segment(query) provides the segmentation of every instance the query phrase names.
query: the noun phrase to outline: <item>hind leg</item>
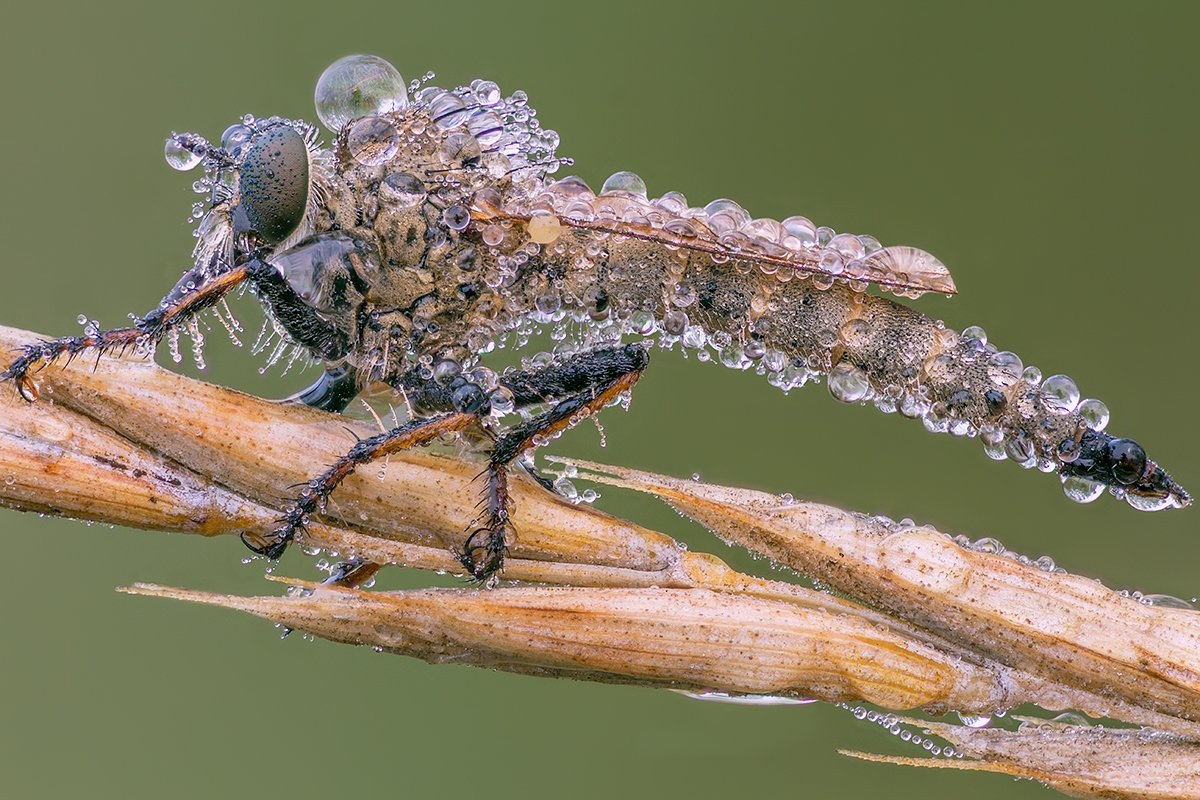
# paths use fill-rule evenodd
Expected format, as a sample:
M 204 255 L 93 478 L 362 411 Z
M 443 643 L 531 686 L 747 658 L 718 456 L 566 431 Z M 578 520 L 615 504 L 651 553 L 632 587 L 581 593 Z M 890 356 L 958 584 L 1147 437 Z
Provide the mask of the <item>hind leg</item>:
M 603 349 L 584 354 L 539 372 L 524 373 L 507 383 L 514 391 L 514 396 L 526 404 L 567 391 L 572 392 L 549 410 L 514 427 L 500 437 L 492 451 L 485 471 L 486 481 L 484 508 L 480 526 L 471 532 L 459 557 L 460 562 L 476 580 L 488 581 L 501 570 L 512 526 L 509 513 L 508 466 L 524 453 L 545 443 L 555 434 L 598 412 L 633 387 L 648 363 L 648 353 L 638 344 L 623 347 Z

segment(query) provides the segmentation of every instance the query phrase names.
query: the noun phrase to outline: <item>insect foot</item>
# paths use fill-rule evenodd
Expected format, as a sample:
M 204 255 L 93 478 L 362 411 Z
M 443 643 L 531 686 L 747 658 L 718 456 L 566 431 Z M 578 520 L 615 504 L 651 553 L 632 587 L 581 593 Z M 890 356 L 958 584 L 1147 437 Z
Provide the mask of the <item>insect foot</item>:
M 468 537 L 461 552 L 457 554 L 458 560 L 474 579 L 485 584 L 491 583 L 502 570 L 508 547 L 507 542 L 511 524 L 506 510 L 490 516 L 487 526 L 476 528 Z

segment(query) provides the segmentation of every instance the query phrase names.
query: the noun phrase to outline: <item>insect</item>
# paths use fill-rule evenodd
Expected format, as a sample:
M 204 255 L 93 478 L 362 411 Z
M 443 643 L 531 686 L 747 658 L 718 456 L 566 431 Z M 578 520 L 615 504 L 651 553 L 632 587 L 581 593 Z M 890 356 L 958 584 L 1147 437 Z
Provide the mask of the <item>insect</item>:
M 262 303 L 279 335 L 325 365 L 320 379 L 293 399 L 339 412 L 367 387 L 380 382 L 402 392 L 415 413 L 412 420 L 360 442 L 304 487 L 272 531 L 247 531 L 242 538 L 253 551 L 277 559 L 346 476 L 371 461 L 455 431 L 481 427 L 494 438 L 486 466 L 483 512 L 456 555 L 473 577 L 486 581 L 498 573 L 512 537 L 507 484 L 509 466 L 565 428 L 625 397 L 648 364 L 651 339 L 739 369 L 755 369 L 785 391 L 824 376 L 834 397 L 921 419 L 929 430 L 979 436 L 990 455 L 1059 474 L 1068 497 L 1087 503 L 1107 490 L 1143 511 L 1187 506 L 1192 498 L 1133 441 L 1105 433 L 1109 413 L 1101 402 L 1081 399 L 1074 382 L 1062 374 L 1045 378 L 1013 353 L 998 350 L 977 327 L 958 332 L 908 306 L 866 291 L 871 287 L 905 298 L 956 291 L 947 267 L 927 252 L 816 226 L 806 218 L 754 219 L 729 199 L 694 208 L 675 191 L 651 200 L 640 177 L 617 172 L 596 193 L 578 178 L 551 178 L 568 161 L 557 156 L 558 134 L 541 127 L 523 92 L 506 97 L 488 80 L 445 91 L 422 80 L 406 84 L 393 66 L 375 56 L 350 56 L 328 67 L 316 85 L 316 112 L 335 140 L 323 148 L 316 127 L 298 120 L 246 117 L 225 131 L 218 146 L 193 133 L 173 134 L 166 143 L 167 162 L 180 170 L 203 166 L 193 265 L 155 308 L 132 326 L 31 344 L 3 373 L 30 402 L 37 398 L 36 369 L 61 357 L 133 347 L 148 351 L 166 337 L 175 351 L 180 330 L 195 332 L 195 320 L 236 287 L 247 286 Z M 548 327 L 563 345 L 526 368 L 497 375 L 478 364 L 498 339 Z M 500 418 L 519 408 L 523 420 L 504 427 Z

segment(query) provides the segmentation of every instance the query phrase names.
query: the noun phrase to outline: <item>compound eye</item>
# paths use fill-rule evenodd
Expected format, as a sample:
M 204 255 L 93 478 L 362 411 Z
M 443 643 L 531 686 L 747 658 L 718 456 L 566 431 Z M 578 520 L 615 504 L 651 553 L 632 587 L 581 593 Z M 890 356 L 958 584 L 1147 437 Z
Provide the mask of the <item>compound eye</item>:
M 246 148 L 239 170 L 240 202 L 234 210 L 234 223 L 236 232 L 253 232 L 270 245 L 280 242 L 297 229 L 304 217 L 310 190 L 310 158 L 305 140 L 295 129 L 287 125 L 276 125 L 255 135 Z
M 1107 448 L 1112 474 L 1115 480 L 1122 484 L 1128 485 L 1135 483 L 1141 479 L 1145 472 L 1147 461 L 1144 449 L 1136 442 L 1130 439 L 1114 439 L 1108 443 Z

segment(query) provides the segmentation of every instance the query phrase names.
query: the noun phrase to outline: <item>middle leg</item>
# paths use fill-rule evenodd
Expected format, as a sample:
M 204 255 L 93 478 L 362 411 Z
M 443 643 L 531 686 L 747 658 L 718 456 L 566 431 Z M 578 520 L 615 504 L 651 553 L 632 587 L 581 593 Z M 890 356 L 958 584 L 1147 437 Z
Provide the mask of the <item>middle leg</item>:
M 479 581 L 488 581 L 501 570 L 512 526 L 509 512 L 508 467 L 521 455 L 544 444 L 557 433 L 594 414 L 632 388 L 648 364 L 649 356 L 643 345 L 632 344 L 626 346 L 593 351 L 539 371 L 521 373 L 503 382 L 512 390 L 519 404 L 526 405 L 557 395 L 561 396 L 568 387 L 572 393 L 549 410 L 514 427 L 499 438 L 491 453 L 484 474 L 486 481 L 484 507 L 479 526 L 469 534 L 458 561 Z

